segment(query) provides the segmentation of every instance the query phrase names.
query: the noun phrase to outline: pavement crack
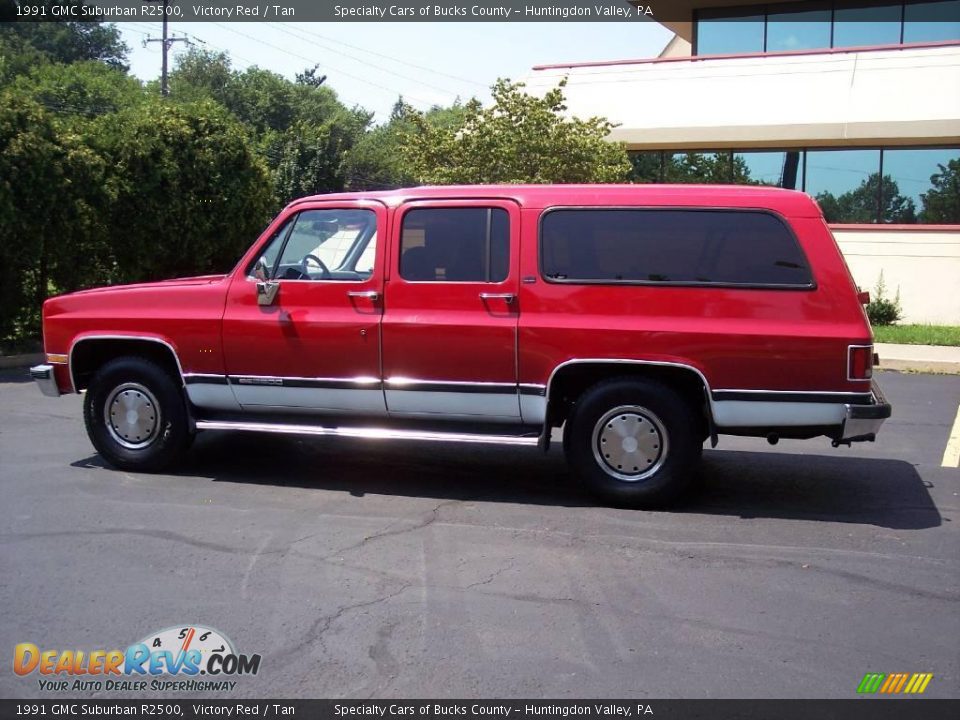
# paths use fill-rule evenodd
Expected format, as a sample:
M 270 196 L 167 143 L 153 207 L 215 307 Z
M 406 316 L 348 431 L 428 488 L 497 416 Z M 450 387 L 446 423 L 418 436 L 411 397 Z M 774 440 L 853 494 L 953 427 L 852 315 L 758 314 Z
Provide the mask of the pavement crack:
M 438 518 L 440 510 L 444 507 L 462 502 L 461 500 L 448 500 L 438 504 L 430 510 L 426 512 L 420 521 L 411 526 L 393 529 L 402 519 L 394 520 L 382 530 L 371 535 L 366 536 L 360 541 L 334 551 L 322 557 L 323 561 L 361 548 L 373 542 L 389 537 L 416 532 L 432 525 Z
M 176 533 L 171 531 L 129 528 L 110 528 L 101 530 L 82 530 L 24 533 L 15 533 L 0 535 L 0 542 L 30 540 L 39 538 L 88 537 L 119 535 L 130 535 L 170 541 L 204 549 L 236 555 L 248 555 L 251 551 L 229 545 L 200 540 Z M 260 553 L 264 555 L 277 552 L 277 550 Z
M 329 654 L 329 650 L 326 644 L 325 635 L 335 623 L 348 613 L 353 611 L 371 607 L 388 601 L 404 592 L 411 587 L 413 583 L 403 582 L 397 589 L 372 599 L 346 605 L 337 609 L 334 613 L 317 618 L 302 636 L 300 641 L 295 646 L 286 649 L 275 657 L 274 661 L 283 663 L 285 658 L 292 657 L 290 662 L 299 661 L 303 650 L 318 642 L 325 653 Z
M 503 573 L 514 568 L 515 563 L 515 559 L 511 558 L 503 567 L 495 571 L 485 579 L 480 581 L 468 584 L 463 588 L 466 590 L 490 584 L 494 580 Z

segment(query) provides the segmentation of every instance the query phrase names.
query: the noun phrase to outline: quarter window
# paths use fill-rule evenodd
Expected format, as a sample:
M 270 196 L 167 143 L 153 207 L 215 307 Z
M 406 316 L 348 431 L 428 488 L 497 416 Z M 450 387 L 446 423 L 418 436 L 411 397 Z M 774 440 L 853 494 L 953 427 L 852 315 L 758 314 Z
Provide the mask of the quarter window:
M 543 217 L 541 227 L 541 266 L 544 277 L 553 282 L 692 284 L 799 287 L 812 287 L 812 279 L 807 262 L 793 235 L 783 221 L 772 214 L 761 211 L 645 209 L 552 210 Z
M 420 208 L 410 210 L 403 216 L 401 242 L 400 275 L 407 281 L 489 282 L 502 282 L 507 278 L 509 269 L 509 214 L 501 208 Z

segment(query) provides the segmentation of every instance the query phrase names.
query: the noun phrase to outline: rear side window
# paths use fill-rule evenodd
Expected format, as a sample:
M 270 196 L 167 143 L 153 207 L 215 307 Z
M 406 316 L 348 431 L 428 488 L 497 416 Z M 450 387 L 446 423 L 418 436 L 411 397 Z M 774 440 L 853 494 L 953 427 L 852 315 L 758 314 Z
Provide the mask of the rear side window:
M 400 275 L 407 281 L 487 282 L 502 282 L 507 278 L 509 270 L 509 217 L 505 210 L 498 208 L 425 208 L 409 210 L 403 217 L 401 242 Z
M 793 234 L 782 219 L 768 212 L 743 210 L 625 209 L 560 209 L 546 212 L 541 221 L 540 261 L 543 277 L 552 282 L 597 283 L 709 284 L 753 286 L 812 287 L 812 277 L 806 260 Z

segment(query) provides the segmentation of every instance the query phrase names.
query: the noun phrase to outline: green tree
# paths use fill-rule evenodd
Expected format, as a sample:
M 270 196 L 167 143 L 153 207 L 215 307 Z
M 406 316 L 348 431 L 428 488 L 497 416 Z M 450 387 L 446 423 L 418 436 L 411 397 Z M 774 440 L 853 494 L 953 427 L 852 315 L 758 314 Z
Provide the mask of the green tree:
M 523 84 L 500 79 L 492 88 L 493 104 L 487 107 L 474 99 L 464 105 L 462 118 L 449 126 L 432 124 L 424 114 L 407 107 L 405 113 L 413 128 L 404 138 L 401 151 L 412 175 L 420 182 L 434 184 L 619 182 L 627 179 L 631 166 L 622 144 L 610 142 L 606 139 L 614 125 L 601 118 L 580 119 L 567 117 L 563 91 L 564 83 L 539 98 L 523 92 Z
M 880 222 L 889 223 L 911 223 L 916 221 L 915 204 L 912 199 L 900 194 L 898 185 L 890 175 L 883 175 L 882 190 L 882 198 L 879 193 L 880 173 L 872 173 L 857 188 L 837 196 L 827 191 L 819 193 L 816 198 L 828 222 L 839 223 L 877 223 L 879 209 Z
M 139 82 L 127 73 L 98 61 L 80 61 L 69 64 L 42 62 L 18 77 L 11 83 L 13 91 L 25 97 L 29 97 L 56 114 L 60 120 L 71 122 L 116 112 L 140 101 L 145 97 Z
M 29 63 L 40 57 L 53 62 L 70 63 L 86 60 L 96 60 L 121 69 L 127 70 L 126 57 L 129 49 L 123 42 L 116 25 L 97 21 L 96 16 L 85 16 L 84 21 L 7 22 L 0 24 L 0 56 L 6 56 L 14 62 L 18 73 L 29 67 Z M 82 0 L 42 0 L 30 4 L 46 6 L 48 18 L 52 17 L 51 7 L 56 6 L 67 6 L 76 7 L 93 4 Z
M 43 300 L 52 293 L 68 291 L 105 281 L 110 278 L 111 264 L 104 213 L 111 199 L 106 179 L 109 167 L 104 158 L 89 146 L 80 135 L 70 131 L 47 110 L 33 100 L 8 90 L 0 95 L 0 337 L 35 335 L 39 330 L 39 313 Z
M 416 184 L 417 180 L 407 162 L 403 150 L 407 135 L 415 131 L 416 127 L 406 114 L 406 107 L 401 96 L 394 106 L 387 123 L 371 129 L 361 135 L 345 157 L 344 170 L 346 188 L 353 190 L 372 190 L 396 188 Z M 458 127 L 464 121 L 465 107 L 458 99 L 450 107 L 435 106 L 424 114 L 425 121 L 435 127 L 450 129 Z
M 346 154 L 363 135 L 371 120 L 370 114 L 359 108 L 348 108 L 339 101 L 334 91 L 320 83 L 314 71 L 308 70 L 298 76 L 298 82 L 292 82 L 275 73 L 254 67 L 241 72 L 234 71 L 226 54 L 194 49 L 180 57 L 171 78 L 171 95 L 177 101 L 191 101 L 206 98 L 221 104 L 250 130 L 256 150 L 265 160 L 270 172 L 275 209 L 301 195 L 344 190 L 346 182 L 344 165 Z
M 921 222 L 933 224 L 960 224 L 960 158 L 949 160 L 946 165 L 938 164 L 938 172 L 931 176 L 931 189 L 921 195 L 922 207 L 920 215 Z
M 236 74 L 232 67 L 229 57 L 226 52 L 217 52 L 191 47 L 188 51 L 177 56 L 174 67 L 169 77 L 171 97 L 181 101 L 192 101 L 208 98 L 213 99 L 225 106 L 230 106 L 229 98 L 230 86 Z
M 208 100 L 178 105 L 156 98 L 116 114 L 97 119 L 93 131 L 95 141 L 115 169 L 113 180 L 116 196 L 109 215 L 119 281 L 134 281 L 228 270 L 263 227 L 270 213 L 270 194 L 266 167 L 253 151 L 245 129 L 220 106 Z

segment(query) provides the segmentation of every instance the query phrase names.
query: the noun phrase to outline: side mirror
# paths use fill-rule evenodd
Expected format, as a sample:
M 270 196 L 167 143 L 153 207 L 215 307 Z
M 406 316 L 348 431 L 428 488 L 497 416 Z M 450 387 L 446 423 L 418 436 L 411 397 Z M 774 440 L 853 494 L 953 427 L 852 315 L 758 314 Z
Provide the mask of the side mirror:
M 261 306 L 269 306 L 273 305 L 279 292 L 280 284 L 276 281 L 271 281 L 263 280 L 256 283 L 257 303 Z
M 256 280 L 263 282 L 268 280 L 269 272 L 269 268 L 265 258 L 262 257 L 256 262 L 253 274 Z

